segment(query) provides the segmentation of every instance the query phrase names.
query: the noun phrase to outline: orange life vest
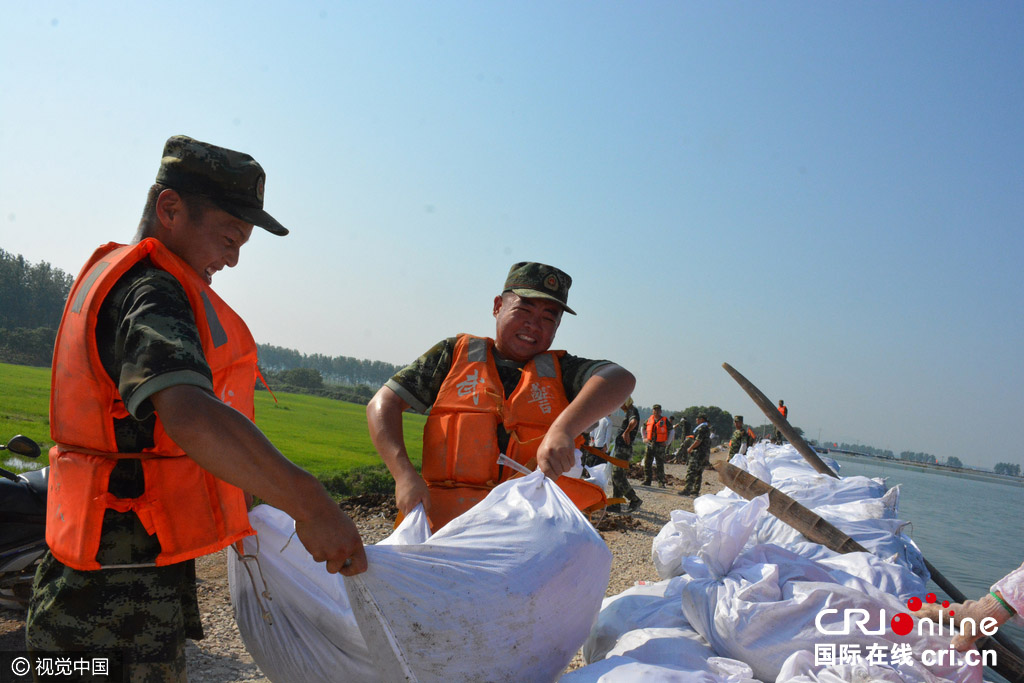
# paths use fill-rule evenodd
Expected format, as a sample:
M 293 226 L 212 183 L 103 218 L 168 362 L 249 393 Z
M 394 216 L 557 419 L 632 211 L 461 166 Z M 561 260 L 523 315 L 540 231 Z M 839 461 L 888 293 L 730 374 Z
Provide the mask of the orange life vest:
M 667 441 L 668 435 L 668 422 L 666 417 L 657 418 L 652 414 L 649 418 L 646 425 L 646 433 L 648 441 L 654 441 L 659 443 Z M 655 436 L 651 437 L 653 433 Z
M 780 406 L 778 409 L 784 418 L 789 416 L 788 415 L 788 407 L 786 406 Z
M 129 417 L 116 386 L 101 363 L 96 344 L 96 324 L 100 306 L 120 277 L 143 258 L 174 276 L 183 286 L 193 311 L 206 360 L 211 370 L 217 397 L 253 420 L 253 399 L 256 370 L 256 344 L 242 319 L 185 263 L 155 239 L 147 239 L 131 247 L 112 243 L 99 247 L 81 271 L 69 294 L 56 342 L 52 370 L 50 416 L 52 438 L 57 445 L 51 449 L 47 507 L 46 540 L 56 559 L 77 570 L 102 569 L 96 558 L 105 510 L 135 511 L 147 532 L 156 535 L 162 549 L 154 563 L 160 567 L 213 552 L 256 532 L 250 527 L 243 490 L 214 477 L 190 458 L 167 435 L 157 415 L 153 446 L 140 453 L 117 453 L 113 419 Z M 141 458 L 146 491 L 136 499 L 116 498 L 108 492 L 109 477 L 119 458 Z
M 569 404 L 563 387 L 559 359 L 565 351 L 551 351 L 540 354 L 527 363 L 515 391 L 506 399 L 493 354 L 494 340 L 464 334 L 457 337 L 451 368 L 441 386 L 424 428 L 422 474 L 431 493 L 431 509 L 428 516 L 432 529 L 436 531 L 483 499 L 495 486 L 517 474 L 512 468 L 499 466 L 498 424 L 502 424 L 510 436 L 506 456 L 533 470 L 538 449 L 552 422 Z M 556 481 L 579 508 L 586 509 L 603 507 L 606 498 L 601 487 L 564 475 Z

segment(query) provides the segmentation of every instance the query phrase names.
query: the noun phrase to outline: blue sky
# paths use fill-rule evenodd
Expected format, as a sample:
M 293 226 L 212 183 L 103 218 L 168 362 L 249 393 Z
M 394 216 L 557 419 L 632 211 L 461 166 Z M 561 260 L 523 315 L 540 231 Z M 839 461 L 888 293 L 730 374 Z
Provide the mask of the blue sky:
M 131 3 L 20 3 L 4 9 L 0 28 L 0 248 L 75 273 L 95 245 L 131 239 L 166 137 L 178 133 L 251 153 L 268 171 L 266 208 L 293 232 L 283 240 L 258 230 L 235 270 L 218 274 L 213 286 L 248 320 L 258 341 L 311 352 L 407 363 L 438 340 L 457 332 L 492 333 L 491 303 L 513 261 L 538 260 L 557 265 L 575 277 L 569 302 L 581 315 L 564 319 L 555 344 L 581 356 L 611 358 L 637 374 L 636 401 L 675 409 L 714 404 L 760 423 L 757 409 L 720 366 L 728 361 L 773 399 L 786 398 L 792 420 L 810 436 L 925 452 L 987 467 L 1001 461 L 1024 463 L 1015 427 L 1024 413 L 1020 256 L 1024 251 L 1024 4 L 998 2 L 729 2 Z

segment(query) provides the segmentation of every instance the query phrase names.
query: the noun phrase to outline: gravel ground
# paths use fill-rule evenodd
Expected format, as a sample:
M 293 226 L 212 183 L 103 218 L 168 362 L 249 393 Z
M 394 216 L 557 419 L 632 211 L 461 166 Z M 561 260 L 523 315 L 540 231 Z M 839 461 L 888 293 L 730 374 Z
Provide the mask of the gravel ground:
M 685 474 L 685 465 L 668 464 L 666 468 L 668 488 L 641 485 L 631 477 L 638 472 L 635 464 L 630 480 L 643 501 L 641 508 L 630 514 L 595 514 L 592 520 L 613 553 L 610 583 L 606 595 L 615 595 L 641 581 L 659 581 L 651 559 L 651 542 L 676 509 L 693 511 L 693 498 L 678 496 Z M 233 616 L 228 589 L 226 550 L 201 558 L 197 563 L 199 600 L 206 637 L 200 641 L 188 641 L 187 654 L 190 680 L 205 683 L 262 683 L 267 681 L 244 647 Z M 372 544 L 386 537 L 392 530 L 390 521 L 395 517 L 393 501 L 381 496 L 347 508 L 360 530 L 366 543 Z M 23 650 L 23 615 L 13 610 L 0 610 L 0 650 Z M 704 474 L 704 493 L 714 493 L 722 489 L 716 472 L 707 469 Z M 583 664 L 578 654 L 568 669 L 575 669 Z

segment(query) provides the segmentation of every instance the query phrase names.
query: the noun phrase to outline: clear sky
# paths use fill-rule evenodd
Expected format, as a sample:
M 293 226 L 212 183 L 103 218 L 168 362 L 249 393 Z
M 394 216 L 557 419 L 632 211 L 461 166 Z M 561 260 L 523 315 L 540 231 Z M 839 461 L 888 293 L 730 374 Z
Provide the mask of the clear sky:
M 75 273 L 93 247 L 131 239 L 166 138 L 179 133 L 250 153 L 267 169 L 266 209 L 293 231 L 283 239 L 257 229 L 237 269 L 218 274 L 213 286 L 248 320 L 259 343 L 403 364 L 455 332 L 494 333 L 491 303 L 513 261 L 538 260 L 561 267 L 575 278 L 569 301 L 580 316 L 566 316 L 554 344 L 580 356 L 613 359 L 635 373 L 640 405 L 717 405 L 759 424 L 762 415 L 720 366 L 728 361 L 773 399 L 784 398 L 807 436 L 958 457 L 967 464 L 1024 463 L 1019 426 L 1024 410 L 1024 315 L 1024 4 L 1017 2 L 251 2 L 9 2 L 0 13 L 0 248 Z

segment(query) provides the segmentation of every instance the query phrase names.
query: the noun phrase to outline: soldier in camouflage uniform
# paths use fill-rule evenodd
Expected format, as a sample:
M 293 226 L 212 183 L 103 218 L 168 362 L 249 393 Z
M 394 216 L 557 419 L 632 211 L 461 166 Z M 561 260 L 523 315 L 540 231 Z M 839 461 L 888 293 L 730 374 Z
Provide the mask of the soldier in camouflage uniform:
M 129 415 L 110 418 L 119 454 L 136 454 L 153 447 L 155 429 L 162 428 L 193 460 L 216 476 L 289 512 L 295 519 L 299 538 L 316 558 L 328 561 L 327 569 L 352 574 L 366 569 L 366 557 L 356 528 L 313 476 L 291 464 L 241 412 L 217 399 L 193 310 L 179 279 L 144 258 L 123 274 L 103 301 L 97 303 L 96 345 L 102 366 L 118 392 Z M 26 625 L 28 649 L 35 655 L 115 653 L 114 666 L 124 665 L 131 681 L 186 681 L 184 640 L 204 637 L 197 601 L 195 559 L 154 567 L 162 546 L 157 536 L 148 534 L 135 512 L 106 509 L 96 559 L 105 568 L 89 571 L 72 569 L 48 552 L 37 571 Z M 177 135 L 167 142 L 156 184 L 152 186 L 134 244 L 148 237 L 159 241 L 209 284 L 215 271 L 236 265 L 240 247 L 247 241 L 255 224 L 281 236 L 288 231 L 262 210 L 263 172 L 252 157 Z M 140 458 L 122 457 L 111 472 L 106 489 L 116 498 L 137 498 L 147 491 Z M 165 508 L 188 517 L 177 501 L 163 501 Z M 240 198 L 239 187 L 253 189 L 247 203 Z
M 647 447 L 644 459 L 644 466 L 645 476 L 644 485 L 651 485 L 653 476 L 657 477 L 660 487 L 664 488 L 666 484 L 664 465 L 668 443 L 668 419 L 661 414 L 661 404 L 653 404 L 652 409 L 652 414 L 649 418 L 645 428 L 645 437 L 647 441 Z
M 745 453 L 747 447 L 751 445 L 750 437 L 748 433 L 748 429 L 743 422 L 743 416 L 739 415 L 734 417 L 734 431 L 731 438 L 729 453 L 729 458 L 739 453 Z
M 620 459 L 630 462 L 633 456 L 633 444 L 640 427 L 640 420 L 639 413 L 630 396 L 621 407 L 624 413 L 624 417 L 619 427 L 614 441 L 613 456 Z M 634 511 L 642 505 L 642 500 L 628 481 L 628 469 L 613 466 L 612 481 L 614 498 L 624 498 L 629 501 L 628 506 L 629 511 Z M 621 512 L 621 504 L 614 504 L 607 507 L 609 512 Z
M 494 298 L 492 312 L 497 322 L 492 354 L 506 399 L 517 389 L 523 369 L 532 359 L 550 348 L 564 311 L 575 314 L 566 304 L 571 278 L 559 269 L 541 263 L 523 262 L 513 265 L 506 279 L 504 291 Z M 401 418 L 402 412 L 410 408 L 421 413 L 427 412 L 434 403 L 452 367 L 457 337 L 450 337 L 436 344 L 411 364 L 394 375 L 377 393 L 368 406 L 367 417 L 372 441 L 396 481 L 396 502 L 401 514 L 409 514 L 421 501 L 429 511 L 430 493 L 426 482 L 411 462 L 405 448 Z M 634 375 L 610 361 L 585 359 L 567 353 L 559 357 L 564 391 L 569 404 L 549 427 L 537 452 L 537 467 L 553 480 L 570 469 L 575 463 L 574 439 L 598 420 L 618 407 L 629 394 L 635 383 Z M 498 449 L 504 454 L 511 436 L 500 422 L 497 426 Z
M 711 440 L 710 429 L 706 415 L 698 415 L 697 420 L 697 426 L 694 432 L 694 442 L 687 448 L 688 458 L 688 464 L 684 487 L 678 494 L 689 496 L 700 496 L 704 470 L 709 461 Z

